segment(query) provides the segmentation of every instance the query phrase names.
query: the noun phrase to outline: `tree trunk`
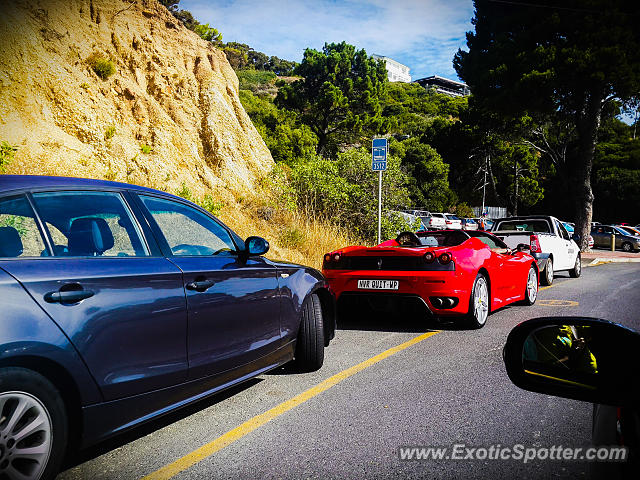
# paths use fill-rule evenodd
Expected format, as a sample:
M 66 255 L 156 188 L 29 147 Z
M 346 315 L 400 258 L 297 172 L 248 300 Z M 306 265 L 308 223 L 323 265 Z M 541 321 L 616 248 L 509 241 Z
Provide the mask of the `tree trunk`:
M 598 130 L 600 125 L 602 106 L 604 95 L 601 91 L 595 90 L 587 93 L 583 109 L 577 115 L 578 151 L 578 157 L 575 163 L 575 174 L 576 226 L 575 231 L 580 237 L 579 245 L 582 252 L 588 249 L 588 238 L 590 234 L 593 208 L 594 197 L 591 186 L 591 175 Z

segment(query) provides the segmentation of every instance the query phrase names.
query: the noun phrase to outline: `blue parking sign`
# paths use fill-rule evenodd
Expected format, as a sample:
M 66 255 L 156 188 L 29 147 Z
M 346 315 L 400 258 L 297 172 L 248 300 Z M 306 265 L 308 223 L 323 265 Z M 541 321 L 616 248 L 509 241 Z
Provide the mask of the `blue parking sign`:
M 372 171 L 385 171 L 387 168 L 387 138 L 378 138 L 372 140 Z

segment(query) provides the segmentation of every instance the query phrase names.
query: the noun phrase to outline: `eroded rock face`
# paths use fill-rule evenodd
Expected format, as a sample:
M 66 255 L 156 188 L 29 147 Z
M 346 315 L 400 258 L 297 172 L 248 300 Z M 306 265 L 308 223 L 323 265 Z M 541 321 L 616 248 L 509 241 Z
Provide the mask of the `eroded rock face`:
M 166 9 L 154 0 L 17 0 L 3 3 L 0 19 L 0 139 L 18 147 L 15 157 L 7 169 L 7 173 L 85 176 L 142 184 L 174 192 L 184 183 L 198 196 L 210 189 L 227 189 L 237 192 L 251 190 L 257 180 L 273 167 L 273 159 L 238 99 L 238 81 L 224 54 L 181 25 Z M 103 81 L 92 69 L 91 61 L 99 58 L 113 61 L 116 72 Z

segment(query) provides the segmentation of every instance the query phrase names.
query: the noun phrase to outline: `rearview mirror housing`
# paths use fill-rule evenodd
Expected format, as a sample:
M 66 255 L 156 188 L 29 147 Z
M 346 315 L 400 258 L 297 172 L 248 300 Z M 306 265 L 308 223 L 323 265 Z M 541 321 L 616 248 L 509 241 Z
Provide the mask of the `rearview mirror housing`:
M 521 243 L 517 245 L 516 250 L 520 252 L 527 250 L 530 250 L 530 245 L 522 243 Z
M 503 357 L 508 376 L 515 385 L 529 391 L 596 403 L 620 406 L 634 406 L 640 400 L 637 387 L 637 379 L 640 375 L 640 363 L 637 358 L 640 351 L 640 334 L 618 324 L 599 319 L 580 317 L 545 317 L 522 322 L 511 331 L 503 350 Z
M 255 236 L 251 236 L 246 239 L 245 244 L 245 252 L 250 256 L 259 255 L 263 255 L 267 253 L 270 246 L 268 241 L 261 237 Z

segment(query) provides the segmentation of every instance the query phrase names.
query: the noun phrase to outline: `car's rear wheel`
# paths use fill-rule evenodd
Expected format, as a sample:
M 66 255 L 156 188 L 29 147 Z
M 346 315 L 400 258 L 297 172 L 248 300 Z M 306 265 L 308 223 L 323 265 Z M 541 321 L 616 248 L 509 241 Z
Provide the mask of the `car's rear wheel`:
M 630 242 L 626 242 L 622 244 L 622 250 L 626 252 L 631 252 L 633 249 L 633 247 Z
M 299 370 L 305 372 L 309 372 L 317 370 L 323 365 L 324 357 L 324 345 L 325 343 L 321 302 L 316 294 L 312 294 L 303 302 L 302 311 L 301 322 L 296 344 L 295 357 L 295 363 Z
M 576 278 L 580 277 L 581 273 L 581 255 L 582 254 L 578 253 L 574 267 L 569 271 L 570 277 L 575 278 Z
M 468 316 L 468 322 L 471 327 L 477 329 L 481 328 L 485 325 L 489 312 L 490 300 L 488 283 L 486 278 L 483 274 L 479 273 L 474 282 L 471 295 Z
M 67 442 L 67 418 L 63 400 L 54 385 L 38 373 L 23 368 L 7 367 L 0 369 L 0 478 L 12 480 L 17 479 L 49 480 L 56 476 L 64 456 Z
M 541 278 L 541 283 L 542 283 L 547 286 L 548 286 L 552 285 L 554 276 L 554 274 L 553 259 L 550 257 L 547 262 Z
M 534 304 L 537 298 L 538 292 L 538 276 L 535 267 L 532 265 L 529 270 L 527 278 L 527 282 L 525 290 L 525 296 L 523 302 L 524 304 L 529 306 Z

